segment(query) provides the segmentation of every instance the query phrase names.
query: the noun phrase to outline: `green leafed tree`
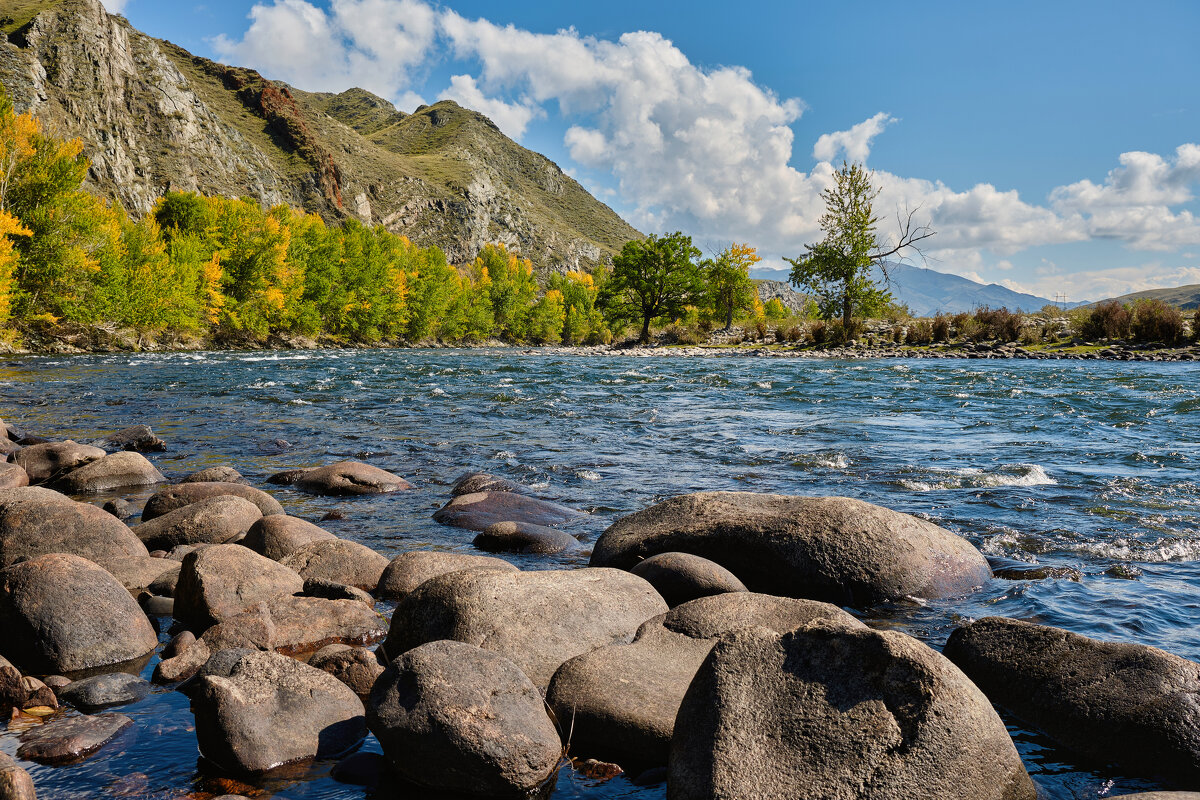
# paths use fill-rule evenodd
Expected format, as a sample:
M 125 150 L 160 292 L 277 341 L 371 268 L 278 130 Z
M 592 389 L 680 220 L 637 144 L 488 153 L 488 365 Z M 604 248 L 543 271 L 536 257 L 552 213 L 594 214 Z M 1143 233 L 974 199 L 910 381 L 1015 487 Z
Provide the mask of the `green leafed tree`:
M 750 267 L 761 260 L 754 247 L 747 244 L 734 243 L 725 248 L 714 257 L 703 262 L 703 275 L 710 305 L 716 317 L 723 320 L 726 331 L 731 327 L 735 313 L 752 307 L 757 294 L 755 285 L 749 274 Z
M 840 315 L 844 326 L 849 327 L 854 316 L 871 316 L 884 308 L 891 300 L 890 293 L 876 282 L 872 271 L 876 266 L 887 280 L 889 259 L 903 259 L 909 251 L 920 252 L 919 243 L 935 234 L 928 225 L 913 225 L 913 211 L 897 216 L 897 234 L 883 239 L 879 237 L 873 206 L 880 190 L 872 184 L 873 173 L 860 164 L 844 164 L 834 175 L 834 184 L 821 193 L 827 207 L 819 223 L 825 235 L 820 242 L 807 245 L 805 253 L 794 259 L 785 259 L 792 265 L 791 282 L 814 296 L 823 318 L 834 319 Z
M 613 261 L 613 271 L 604 288 L 603 304 L 622 315 L 641 321 L 640 343 L 648 343 L 651 321 L 658 316 L 682 314 L 684 307 L 702 293 L 702 273 L 695 260 L 702 254 L 692 243 L 692 239 L 679 231 L 660 237 L 652 234 L 645 239 L 628 241 Z

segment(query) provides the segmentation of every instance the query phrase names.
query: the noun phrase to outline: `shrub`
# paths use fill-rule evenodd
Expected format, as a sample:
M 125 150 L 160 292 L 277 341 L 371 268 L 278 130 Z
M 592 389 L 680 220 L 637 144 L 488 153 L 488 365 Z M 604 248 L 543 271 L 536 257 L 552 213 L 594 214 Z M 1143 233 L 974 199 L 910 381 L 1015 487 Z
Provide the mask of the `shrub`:
M 699 320 L 698 325 L 700 331 L 705 334 L 711 333 L 714 328 L 714 322 L 710 317 L 704 316 Z
M 824 344 L 828 337 L 828 327 L 825 322 L 821 321 L 814 322 L 809 330 L 809 334 L 813 342 L 818 345 Z
M 950 338 L 951 321 L 947 315 L 939 311 L 932 321 L 931 328 L 933 340 L 939 342 L 948 342 Z
M 828 326 L 828 339 L 835 344 L 844 344 L 857 338 L 864 332 L 864 326 L 861 319 L 852 318 L 847 326 L 840 319 L 831 321 Z
M 764 305 L 764 312 L 769 319 L 785 319 L 788 315 L 788 311 L 779 298 L 773 298 Z
M 910 345 L 924 345 L 933 342 L 933 328 L 930 321 L 922 319 L 914 322 L 909 325 L 906 338 L 906 343 Z
M 1200 342 L 1200 307 L 1198 307 L 1195 312 L 1192 319 L 1192 327 L 1193 339 L 1198 342 Z
M 903 338 L 903 328 L 899 325 L 894 325 L 891 330 L 891 338 L 894 343 L 898 344 L 902 342 Z
M 993 309 L 983 307 L 976 311 L 974 317 L 981 330 L 979 335 L 983 338 L 997 339 L 1006 342 L 1014 342 L 1019 338 L 1020 330 L 1020 315 L 1010 312 L 1007 308 Z
M 1022 330 L 1021 340 L 1022 344 L 1027 345 L 1040 344 L 1043 339 L 1043 332 L 1044 328 L 1040 327 L 1030 327 Z
M 1181 311 L 1160 300 L 1140 300 L 1134 308 L 1131 330 L 1133 337 L 1140 342 L 1159 342 L 1171 346 L 1182 343 L 1184 336 L 1183 316 Z
M 757 335 L 757 340 L 765 340 L 768 332 L 768 326 L 766 320 L 762 318 L 759 318 L 754 321 L 754 329 Z
M 1114 300 L 1111 300 L 1094 307 L 1083 321 L 1080 327 L 1080 333 L 1082 337 L 1089 340 L 1102 339 L 1124 339 L 1129 338 L 1133 315 L 1128 307 Z
M 804 329 L 799 325 L 793 324 L 788 326 L 785 332 L 785 338 L 790 343 L 797 343 L 803 340 L 804 336 Z
M 663 330 L 661 337 L 661 341 L 666 344 L 694 345 L 699 343 L 700 340 L 695 331 L 689 327 L 676 323 L 672 323 Z
M 888 304 L 883 313 L 883 318 L 890 322 L 894 323 L 906 321 L 912 318 L 911 312 L 907 305 L 902 303 L 893 302 Z

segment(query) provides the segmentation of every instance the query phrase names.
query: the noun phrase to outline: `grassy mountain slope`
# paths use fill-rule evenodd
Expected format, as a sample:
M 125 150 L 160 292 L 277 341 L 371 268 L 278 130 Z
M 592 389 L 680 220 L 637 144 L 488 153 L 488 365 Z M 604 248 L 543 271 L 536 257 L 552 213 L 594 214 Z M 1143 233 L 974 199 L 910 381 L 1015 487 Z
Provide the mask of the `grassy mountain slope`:
M 1139 300 L 1156 299 L 1186 310 L 1200 309 L 1200 283 L 1176 287 L 1154 289 L 1123 295 L 1112 299 L 1122 303 L 1132 303 Z

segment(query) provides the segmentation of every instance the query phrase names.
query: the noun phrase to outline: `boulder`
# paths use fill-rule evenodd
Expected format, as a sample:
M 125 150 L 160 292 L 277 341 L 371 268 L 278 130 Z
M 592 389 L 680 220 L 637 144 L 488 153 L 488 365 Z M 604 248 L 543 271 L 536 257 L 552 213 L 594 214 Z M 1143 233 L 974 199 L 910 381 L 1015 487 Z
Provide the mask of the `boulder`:
M 652 556 L 634 566 L 630 571 L 651 583 L 669 605 L 674 607 L 698 598 L 724 593 L 748 591 L 744 584 L 732 573 L 720 565 L 708 559 L 688 553 L 667 552 Z
M 437 790 L 490 798 L 527 798 L 545 787 L 555 775 L 562 752 L 558 734 L 546 714 L 540 692 L 516 664 L 498 654 L 461 642 L 435 641 L 405 652 L 379 679 L 368 703 L 368 724 L 394 767 L 410 781 Z
M 852 628 L 863 625 L 840 608 L 814 601 L 742 592 L 715 595 L 691 601 L 643 624 L 633 642 L 598 648 L 566 661 L 556 672 L 547 691 L 547 701 L 558 719 L 564 737 L 569 735 L 572 754 L 619 763 L 627 769 L 666 765 L 676 716 L 690 683 L 719 636 L 742 628 L 757 627 L 783 633 L 819 620 Z
M 164 558 L 162 559 L 169 567 L 158 575 L 146 588 L 152 594 L 162 597 L 174 597 L 182 567 L 182 563 Z
M 26 487 L 30 485 L 29 476 L 21 466 L 17 464 L 4 462 L 0 464 L 0 489 L 8 489 Z
M 59 699 L 86 713 L 108 707 L 136 702 L 145 698 L 150 692 L 151 685 L 140 677 L 122 672 L 116 672 L 97 675 L 72 682 L 60 692 Z
M 507 479 L 490 474 L 477 472 L 475 473 L 467 473 L 459 477 L 451 487 L 451 495 L 456 496 L 484 492 L 511 492 L 522 493 L 527 492 L 528 488 Z
M 363 647 L 351 647 L 343 645 L 331 645 L 316 653 L 309 662 L 311 666 L 329 673 L 353 690 L 358 695 L 364 698 L 369 695 L 376 680 L 385 669 L 375 652 Z
M 567 532 L 553 528 L 521 522 L 500 522 L 490 526 L 476 536 L 472 543 L 476 548 L 489 552 L 505 552 L 525 554 L 552 554 L 579 549 L 580 545 L 577 539 Z
M 57 697 L 53 689 L 42 681 L 32 676 L 24 676 L 21 681 L 26 697 L 23 705 L 23 709 L 38 707 L 57 709 L 59 705 Z
M 497 522 L 520 522 L 543 526 L 551 526 L 574 522 L 585 516 L 582 512 L 548 501 L 512 492 L 479 492 L 456 496 L 434 514 L 433 519 L 442 524 L 482 532 Z
M 237 483 L 215 482 L 197 482 L 178 484 L 161 489 L 147 502 L 142 514 L 143 523 L 202 499 L 225 495 L 231 495 L 248 500 L 256 505 L 264 516 L 284 513 L 281 505 L 267 493 L 253 487 Z
M 247 533 L 254 523 L 263 518 L 258 507 L 246 499 L 228 495 L 221 495 L 200 500 L 133 527 L 133 531 L 150 550 L 170 550 L 179 544 L 197 544 L 202 543 L 219 544 L 233 540 Z
M 122 498 L 114 498 L 105 502 L 101 509 L 123 522 L 140 513 L 137 507 L 130 502 Z
M 379 583 L 380 577 L 389 564 L 389 560 L 384 556 L 357 542 L 335 539 L 315 541 L 298 549 L 279 562 L 283 566 L 293 569 L 304 579 L 315 578 L 351 586 L 367 591 L 374 591 Z
M 1131 773 L 1166 777 L 1192 784 L 1200 783 L 1200 665 L 1150 646 L 1100 641 L 1056 628 L 1003 618 L 984 618 L 953 631 L 944 651 L 994 702 L 1077 753 L 1100 762 L 1115 763 Z
M 896 632 L 816 623 L 785 634 L 751 627 L 722 636 L 704 661 L 682 700 L 671 743 L 667 797 L 671 800 L 746 798 L 789 800 L 796 797 L 869 798 L 876 800 L 1034 800 L 1036 792 L 1003 723 L 984 695 L 946 658 L 917 640 Z
M 374 606 L 374 598 L 367 592 L 361 589 L 321 578 L 306 578 L 302 592 L 302 596 L 328 599 L 351 600 L 363 603 L 370 607 Z
M 427 580 L 442 574 L 467 569 L 487 569 L 514 572 L 518 571 L 514 565 L 499 558 L 432 550 L 418 550 L 400 554 L 393 559 L 381 575 L 376 594 L 384 599 L 400 599 Z
M 299 490 L 314 494 L 336 496 L 351 496 L 388 493 L 413 488 L 410 484 L 402 478 L 372 465 L 354 461 L 343 461 L 331 465 L 304 471 L 293 483 Z
M 43 483 L 57 476 L 104 457 L 106 453 L 103 449 L 68 440 L 61 442 L 54 442 L 24 446 L 12 456 L 12 461 L 25 470 L 31 483 L 38 484 Z
M 230 669 L 228 677 L 213 675 L 201 677 L 191 697 L 197 739 L 201 753 L 215 764 L 240 773 L 262 773 L 283 765 L 313 758 L 335 757 L 355 747 L 367 734 L 362 703 L 354 692 L 329 674 L 277 653 L 255 652 L 242 655 Z
M 36 800 L 36 793 L 34 784 L 28 772 L 23 769 L 7 754 L 0 752 L 0 800 Z
M 70 553 L 97 562 L 149 556 L 147 549 L 126 525 L 96 506 L 76 502 L 59 493 L 44 488 L 30 487 L 6 490 L 0 498 L 0 567 L 8 566 L 18 560 L 50 553 Z
M 104 559 L 98 563 L 114 577 L 129 591 L 136 596 L 141 590 L 148 590 L 160 580 L 172 580 L 168 576 L 173 575 L 177 577 L 179 570 L 179 564 L 170 560 L 146 556 Z
M 192 473 L 181 479 L 180 483 L 214 482 L 235 483 L 246 484 L 246 479 L 235 469 L 228 466 L 216 466 L 202 469 Z
M 0 430 L 0 459 L 12 457 L 10 456 L 23 448 L 21 445 L 4 435 L 2 430 Z
M 306 545 L 317 541 L 337 539 L 334 535 L 312 523 L 296 517 L 285 515 L 265 516 L 251 527 L 241 544 L 273 560 L 279 561 Z
M 302 590 L 304 581 L 297 573 L 240 545 L 225 544 L 210 546 L 190 553 L 184 558 L 175 591 L 177 618 L 196 629 L 202 629 L 240 613 L 262 601 L 267 601 L 279 596 L 292 595 Z
M 113 740 L 124 730 L 132 726 L 133 722 L 129 717 L 118 714 L 101 714 L 101 715 L 60 718 L 27 730 L 21 734 L 17 757 L 26 760 L 55 765 L 73 763 L 84 760 Z
M 22 708 L 26 693 L 21 681 L 22 676 L 19 670 L 6 659 L 0 656 L 0 712 L 6 712 L 13 707 Z
M 0 640 L 0 653 L 29 670 L 40 673 L 67 672 L 116 664 L 138 658 L 152 652 L 158 643 L 155 631 L 130 593 L 110 574 L 92 562 L 70 554 L 47 554 L 0 570 L 0 629 L 6 633 Z
M 424 582 L 398 602 L 384 648 L 390 659 L 431 640 L 450 639 L 489 649 L 511 659 L 540 688 L 545 688 L 558 667 L 570 658 L 600 646 L 631 641 L 639 626 L 648 619 L 666 611 L 668 607 L 648 583 L 634 575 L 618 570 L 588 568 L 571 570 L 512 572 L 489 570 L 468 570 L 448 573 Z
M 145 425 L 135 425 L 110 434 L 94 443 L 98 446 L 110 450 L 131 451 L 140 453 L 153 452 L 161 452 L 167 449 L 166 444 L 163 440 L 154 434 L 152 429 Z
M 784 596 L 801 596 L 861 609 L 906 596 L 934 598 L 965 594 L 981 586 L 991 575 L 986 558 L 966 540 L 925 520 L 853 499 L 836 497 L 816 498 L 735 492 L 705 492 L 674 498 L 619 520 L 599 537 L 593 550 L 590 565 L 632 569 L 637 563 L 661 552 L 684 552 L 708 558 L 731 571 L 752 591 Z
M 101 492 L 132 487 L 148 486 L 166 481 L 165 477 L 141 453 L 120 451 L 90 462 L 73 470 L 54 481 L 54 486 L 64 492 L 74 494 Z

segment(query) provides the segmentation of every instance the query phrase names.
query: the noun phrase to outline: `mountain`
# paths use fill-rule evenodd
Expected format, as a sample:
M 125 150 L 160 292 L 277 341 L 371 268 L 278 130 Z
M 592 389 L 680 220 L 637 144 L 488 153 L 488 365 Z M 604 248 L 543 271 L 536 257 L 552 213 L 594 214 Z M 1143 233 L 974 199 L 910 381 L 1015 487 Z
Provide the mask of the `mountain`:
M 108 14 L 98 0 L 0 0 L 0 79 L 19 111 L 32 111 L 53 134 L 80 139 L 91 162 L 89 188 L 120 203 L 133 215 L 143 215 L 166 190 L 253 197 L 267 204 L 285 203 L 317 213 L 331 223 L 352 219 L 383 226 L 424 246 L 439 245 L 453 262 L 469 261 L 485 243 L 498 242 L 552 269 L 589 268 L 608 260 L 628 240 L 642 235 L 549 160 L 512 142 L 487 118 L 447 100 L 407 114 L 360 88 L 334 94 L 311 93 L 265 78 L 255 71 L 212 62 L 135 30 L 124 18 Z
M 1200 284 L 1193 284 L 1178 287 L 1155 289 L 1128 294 L 1109 299 L 1124 303 L 1132 303 L 1139 300 L 1152 299 L 1157 299 L 1186 310 L 1200 309 Z
M 914 316 L 932 316 L 939 311 L 949 313 L 968 312 L 980 307 L 1001 308 L 1031 312 L 1053 304 L 1052 300 L 1029 294 L 1019 293 L 996 284 L 984 284 L 959 276 L 901 264 L 893 264 L 889 266 L 890 280 L 889 289 L 897 302 L 906 305 Z M 761 279 L 787 281 L 790 273 L 786 270 L 757 270 L 752 277 Z M 1070 308 L 1086 304 L 1081 301 L 1065 305 Z M 876 270 L 875 278 L 882 282 L 882 275 Z

